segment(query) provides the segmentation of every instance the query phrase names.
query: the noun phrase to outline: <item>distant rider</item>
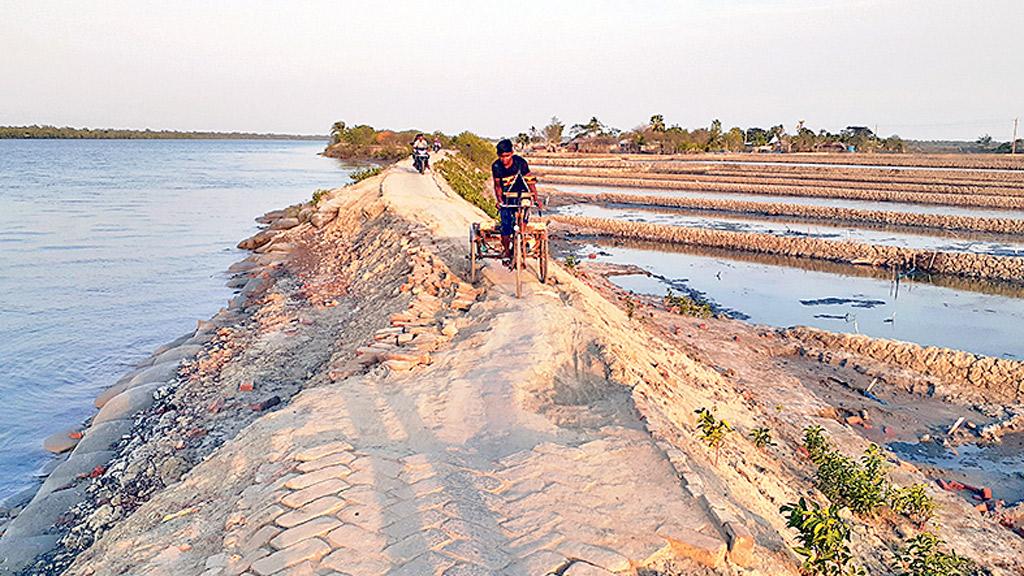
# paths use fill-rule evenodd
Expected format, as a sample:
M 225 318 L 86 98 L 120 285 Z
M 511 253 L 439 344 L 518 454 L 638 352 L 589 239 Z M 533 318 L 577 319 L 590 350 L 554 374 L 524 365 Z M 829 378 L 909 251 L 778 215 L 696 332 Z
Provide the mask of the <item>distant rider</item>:
M 424 157 L 425 168 L 429 169 L 429 156 L 430 144 L 424 134 L 418 134 L 412 143 L 412 145 L 414 156 L 421 153 Z
M 433 150 L 435 153 L 440 151 L 442 147 L 442 144 L 439 137 L 435 136 L 434 140 L 433 141 Z
M 491 166 L 496 200 L 499 207 L 502 257 L 506 264 L 511 264 L 511 241 L 516 220 L 516 208 L 525 194 L 532 196 L 533 204 L 539 210 L 543 210 L 536 189 L 536 179 L 531 174 L 527 161 L 513 152 L 513 143 L 508 139 L 503 139 L 496 146 L 498 158 Z M 524 219 L 529 216 L 526 212 Z

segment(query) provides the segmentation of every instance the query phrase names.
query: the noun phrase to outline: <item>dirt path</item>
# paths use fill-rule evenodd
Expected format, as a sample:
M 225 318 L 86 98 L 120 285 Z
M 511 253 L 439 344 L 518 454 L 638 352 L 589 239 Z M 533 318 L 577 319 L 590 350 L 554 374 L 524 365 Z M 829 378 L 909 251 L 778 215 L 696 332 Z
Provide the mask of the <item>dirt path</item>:
M 444 320 L 451 342 L 430 351 L 429 364 L 408 370 L 378 367 L 303 391 L 287 407 L 260 418 L 177 483 L 163 491 L 79 558 L 68 574 L 242 574 L 507 574 L 511 575 L 628 573 L 649 559 L 663 557 L 667 536 L 696 558 L 705 553 L 720 565 L 726 547 L 711 517 L 681 485 L 679 474 L 647 429 L 633 401 L 630 388 L 613 378 L 600 326 L 566 301 L 574 297 L 562 272 L 554 272 L 555 287 L 529 282 L 523 299 L 514 299 L 511 275 L 499 266 L 486 266 L 479 297 L 468 309 Z M 467 227 L 485 216 L 456 197 L 442 181 L 413 172 L 406 162 L 386 171 L 378 191 L 387 213 L 429 231 L 397 257 L 418 257 L 466 278 Z M 677 561 L 698 574 L 702 569 L 685 557 Z

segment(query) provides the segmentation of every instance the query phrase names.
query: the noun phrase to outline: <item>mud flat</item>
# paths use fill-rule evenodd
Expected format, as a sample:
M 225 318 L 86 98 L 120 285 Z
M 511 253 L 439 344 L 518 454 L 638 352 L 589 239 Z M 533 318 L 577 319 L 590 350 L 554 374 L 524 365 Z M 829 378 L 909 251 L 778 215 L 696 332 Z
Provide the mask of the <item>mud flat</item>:
M 1005 171 L 1014 172 L 1024 170 L 1024 159 L 1007 155 L 989 154 L 985 155 L 943 154 L 855 154 L 797 153 L 765 155 L 732 153 L 720 154 L 650 155 L 611 154 L 607 155 L 575 155 L 536 153 L 532 157 L 550 162 L 561 160 L 579 165 L 612 161 L 635 162 L 681 162 L 723 164 L 727 163 L 765 165 L 815 165 L 898 168 L 918 168 L 952 170 Z
M 688 191 L 700 191 L 778 196 L 794 196 L 886 202 L 892 202 L 1016 210 L 1024 209 L 1024 197 L 981 194 L 960 195 L 952 194 L 907 192 L 878 189 L 873 190 L 826 187 L 787 186 L 772 184 L 740 184 L 724 182 L 696 182 L 646 178 L 616 177 L 596 177 L 572 175 L 550 175 L 545 178 L 545 183 L 661 189 Z
M 888 226 L 843 226 L 840 222 L 824 220 L 812 221 L 787 218 L 766 218 L 756 215 L 714 212 L 697 212 L 655 207 L 628 205 L 573 204 L 556 208 L 556 214 L 591 217 L 623 221 L 751 233 L 762 233 L 785 237 L 814 238 L 936 251 L 984 254 L 1013 257 L 1024 257 L 1024 237 L 955 233 L 935 230 L 930 234 L 919 228 L 899 228 Z
M 1024 196 L 1024 183 L 1014 187 L 1012 182 L 1007 182 L 1002 185 L 980 185 L 976 183 L 949 183 L 923 178 L 912 182 L 904 181 L 898 182 L 883 178 L 871 179 L 866 181 L 833 177 L 823 174 L 814 173 L 794 177 L 762 172 L 738 175 L 702 171 L 678 173 L 658 170 L 565 168 L 539 166 L 535 171 L 540 178 L 552 176 L 577 176 L 615 178 L 653 179 L 665 181 L 696 182 L 740 184 L 771 184 L 783 186 L 793 186 L 873 190 L 881 189 L 901 192 L 947 194 L 979 194 L 997 196 Z
M 778 202 L 751 202 L 723 199 L 676 197 L 667 196 L 632 194 L 569 192 L 555 189 L 554 194 L 556 201 L 598 202 L 610 204 L 662 207 L 741 214 L 749 214 L 847 222 L 862 224 L 899 226 L 1008 234 L 1024 234 L 1024 219 L 994 218 L 945 214 L 925 214 L 824 206 L 797 205 Z
M 797 341 L 751 329 L 741 337 L 716 339 L 722 357 L 711 357 L 686 343 L 702 322 L 645 306 L 637 316 L 557 264 L 547 286 L 528 280 L 524 299 L 514 298 L 514 278 L 499 265 L 484 267 L 478 285 L 468 285 L 466 231 L 485 215 L 460 199 L 442 180 L 414 173 L 407 160 L 379 175 L 328 195 L 305 216 L 268 215 L 273 237 L 253 240 L 255 255 L 237 270 L 268 276 L 264 292 L 240 300 L 216 322 L 215 336 L 141 416 L 105 471 L 78 481 L 86 498 L 57 524 L 39 520 L 45 535 L 60 540 L 56 550 L 35 562 L 40 574 L 190 574 L 389 573 L 622 574 L 636 568 L 654 573 L 796 575 L 795 540 L 778 508 L 814 492 L 812 466 L 798 451 L 803 426 L 821 423 L 842 449 L 858 454 L 868 442 L 808 386 L 823 364 L 796 354 Z M 982 512 L 954 495 L 937 490 L 916 467 L 900 463 L 889 475 L 898 486 L 921 483 L 938 504 L 935 521 L 952 547 L 999 575 L 1021 571 L 1024 541 L 997 522 L 995 508 Z M 892 557 L 917 527 L 897 515 L 888 523 L 852 517 L 856 559 L 874 573 L 891 571 Z M 719 450 L 709 450 L 696 431 L 694 410 L 712 407 L 737 428 Z M 770 425 L 777 445 L 759 449 L 749 439 L 750 430 Z M 773 359 L 785 355 L 804 371 L 788 372 Z M 640 319 L 672 319 L 663 326 Z
M 779 255 L 821 259 L 854 264 L 860 264 L 899 270 L 915 270 L 928 273 L 944 274 L 1019 282 L 1024 278 L 1024 258 L 918 250 L 891 246 L 881 246 L 851 242 L 787 237 L 661 225 L 574 216 L 554 215 L 551 220 L 574 228 L 599 232 L 610 237 L 639 240 L 656 240 L 666 242 Z

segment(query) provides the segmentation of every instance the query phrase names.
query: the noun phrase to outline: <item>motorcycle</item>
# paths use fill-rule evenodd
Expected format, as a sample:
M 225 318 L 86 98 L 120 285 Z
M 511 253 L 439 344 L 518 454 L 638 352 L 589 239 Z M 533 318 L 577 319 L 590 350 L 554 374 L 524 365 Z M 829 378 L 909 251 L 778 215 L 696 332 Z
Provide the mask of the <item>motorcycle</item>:
M 414 166 L 420 174 L 423 174 L 429 166 L 429 153 L 427 149 L 414 149 L 413 154 Z

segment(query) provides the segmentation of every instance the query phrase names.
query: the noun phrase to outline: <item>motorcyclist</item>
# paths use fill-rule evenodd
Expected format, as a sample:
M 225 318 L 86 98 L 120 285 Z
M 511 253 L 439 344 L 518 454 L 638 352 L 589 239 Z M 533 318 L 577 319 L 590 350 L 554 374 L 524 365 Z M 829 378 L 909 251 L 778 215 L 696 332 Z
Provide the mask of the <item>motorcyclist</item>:
M 436 153 L 440 151 L 442 147 L 442 144 L 439 137 L 435 136 L 432 149 Z
M 426 169 L 429 169 L 429 156 L 430 144 L 427 140 L 424 134 L 418 134 L 415 138 L 411 145 L 412 145 L 414 158 L 418 155 L 423 156 L 423 161 Z
M 512 142 L 508 139 L 503 139 L 495 146 L 498 158 L 491 166 L 496 201 L 499 207 L 502 258 L 508 266 L 511 262 L 511 239 L 516 221 L 516 211 L 522 197 L 528 194 L 532 196 L 533 204 L 539 211 L 543 208 L 537 193 L 535 177 L 531 175 L 527 161 L 513 152 Z M 524 220 L 528 219 L 528 211 L 524 216 Z

